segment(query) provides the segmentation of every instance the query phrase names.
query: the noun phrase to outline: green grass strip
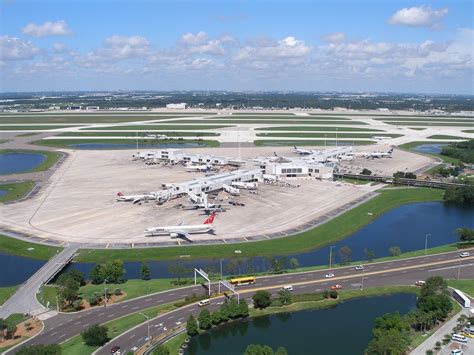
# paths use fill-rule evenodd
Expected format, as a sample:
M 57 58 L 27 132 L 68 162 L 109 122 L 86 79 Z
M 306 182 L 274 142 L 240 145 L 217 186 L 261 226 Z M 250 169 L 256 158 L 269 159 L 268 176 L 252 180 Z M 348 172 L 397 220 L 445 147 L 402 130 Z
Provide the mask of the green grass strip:
M 69 148 L 73 149 L 75 147 L 70 147 L 71 145 L 87 143 L 121 144 L 126 144 L 135 143 L 135 138 L 131 137 L 129 139 L 125 138 L 121 139 L 45 139 L 33 142 L 33 144 L 41 146 L 57 147 L 62 148 Z M 187 144 L 185 143 L 197 144 L 208 147 L 218 147 L 220 142 L 213 140 L 191 140 L 185 139 L 181 140 L 175 139 L 170 139 L 158 144 Z M 139 142 L 139 149 L 148 146 L 156 146 L 155 141 L 149 141 L 145 142 Z M 111 147 L 107 149 L 124 149 L 120 147 L 117 148 Z
M 341 146 L 341 141 L 336 142 L 335 140 L 285 140 L 255 140 L 254 143 L 257 146 L 295 146 L 293 145 L 300 146 L 323 146 L 328 145 L 335 146 L 337 142 Z M 374 141 L 368 140 L 348 141 L 347 140 L 342 143 L 346 144 L 355 145 L 369 145 L 377 143 Z
M 449 139 L 447 140 L 457 139 L 455 140 L 463 139 L 467 140 L 469 138 L 455 136 L 447 135 L 433 135 L 426 138 L 431 139 Z
M 62 248 L 43 245 L 35 243 L 32 243 L 2 235 L 0 233 L 0 252 L 13 255 L 28 257 L 36 259 L 48 260 L 58 253 Z
M 205 130 L 218 129 L 222 128 L 233 127 L 228 125 L 137 125 L 133 126 L 113 126 L 96 128 L 92 127 L 83 129 L 83 131 L 100 129 L 101 130 L 112 130 L 119 131 L 123 130 L 138 131 L 159 131 L 164 130 L 162 131 L 185 130 L 194 130 L 192 131 L 201 130 Z M 197 121 L 192 121 L 195 123 Z
M 258 133 L 257 136 L 260 137 L 288 137 L 292 138 L 296 137 L 305 138 L 373 138 L 375 134 L 371 133 L 302 133 L 282 132 L 277 133 Z M 395 138 L 403 136 L 404 135 L 398 134 L 390 134 L 384 133 L 384 136 Z
M 283 126 L 277 127 L 265 127 L 257 128 L 254 130 L 271 131 L 335 131 L 358 132 L 384 132 L 383 130 L 375 129 L 364 128 L 344 127 L 329 127 L 319 126 L 321 127 L 315 126 Z
M 132 138 L 136 138 L 136 134 L 133 132 L 112 132 L 108 131 L 106 132 L 68 132 L 60 134 L 59 136 L 82 137 L 108 136 L 117 137 L 129 136 Z M 218 136 L 221 134 L 213 132 L 180 132 L 158 131 L 147 131 L 146 133 L 154 134 L 158 134 L 165 135 L 170 137 L 177 136 Z M 138 135 L 139 138 L 145 136 L 145 132 L 140 132 Z M 152 140 L 155 138 L 147 138 Z
M 56 129 L 66 128 L 75 127 L 80 127 L 78 126 L 68 126 L 70 125 L 62 126 L 52 126 L 48 125 L 40 126 L 1 126 L 0 124 L 0 131 L 24 131 L 31 130 L 46 131 Z
M 443 191 L 435 189 L 423 188 L 403 188 L 394 190 L 382 190 L 378 196 L 320 226 L 308 231 L 292 236 L 271 240 L 245 243 L 217 245 L 168 247 L 164 248 L 128 249 L 102 249 L 80 250 L 77 261 L 84 262 L 104 262 L 108 260 L 117 259 L 127 261 L 134 261 L 168 259 L 179 258 L 180 255 L 190 255 L 190 258 L 221 258 L 233 256 L 236 249 L 241 250 L 240 256 L 245 257 L 280 255 L 292 254 L 311 250 L 341 239 L 357 231 L 389 210 L 406 203 L 432 201 L 441 201 Z
M 0 305 L 1 305 L 6 302 L 8 298 L 9 298 L 14 294 L 16 290 L 19 286 L 9 286 L 7 287 L 1 287 L 0 290 Z
M 7 192 L 5 195 L 0 196 L 0 202 L 2 203 L 11 202 L 22 198 L 27 195 L 27 194 L 34 186 L 36 182 L 30 181 L 24 181 L 26 182 L 12 183 L 0 183 L 0 190 L 3 190 Z

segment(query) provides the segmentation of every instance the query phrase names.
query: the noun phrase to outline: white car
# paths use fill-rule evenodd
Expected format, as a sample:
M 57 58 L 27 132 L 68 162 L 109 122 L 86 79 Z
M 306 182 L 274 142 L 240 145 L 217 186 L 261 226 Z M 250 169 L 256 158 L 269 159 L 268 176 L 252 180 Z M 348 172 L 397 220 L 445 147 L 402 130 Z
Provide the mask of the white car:
M 282 290 L 293 291 L 293 286 L 291 285 L 286 285 L 288 286 L 284 286 L 283 285 Z
M 364 266 L 363 265 L 359 265 L 355 267 L 355 270 L 364 270 Z
M 333 273 L 329 273 L 325 275 L 325 278 L 331 278 L 335 276 L 335 274 Z
M 470 253 L 468 252 L 464 252 L 460 254 L 459 253 L 459 257 L 463 258 L 471 256 L 470 255 Z

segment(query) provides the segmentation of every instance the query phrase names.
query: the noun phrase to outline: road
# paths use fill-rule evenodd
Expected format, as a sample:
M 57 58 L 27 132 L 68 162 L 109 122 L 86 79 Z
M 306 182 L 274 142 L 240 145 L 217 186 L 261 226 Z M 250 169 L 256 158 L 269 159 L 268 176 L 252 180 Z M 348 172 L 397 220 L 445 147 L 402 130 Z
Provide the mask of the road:
M 238 289 L 246 300 L 258 289 L 265 288 L 275 292 L 284 285 L 290 284 L 294 286 L 294 292 L 303 293 L 317 292 L 327 289 L 332 285 L 338 283 L 343 285 L 344 289 L 360 288 L 363 276 L 364 287 L 371 287 L 393 285 L 411 285 L 417 280 L 423 280 L 430 276 L 438 275 L 450 278 L 457 278 L 459 273 L 460 278 L 472 277 L 474 273 L 474 257 L 460 259 L 457 252 L 453 252 L 413 258 L 367 264 L 363 273 L 351 267 L 334 269 L 335 277 L 330 279 L 323 278 L 327 270 L 314 271 L 259 277 L 256 285 L 242 286 Z M 104 323 L 123 316 L 141 311 L 147 308 L 180 300 L 193 293 L 200 294 L 207 292 L 201 284 L 162 292 L 107 306 L 70 314 L 62 313 L 44 321 L 44 330 L 37 336 L 20 345 L 61 343 L 76 335 L 93 324 Z M 169 329 L 176 326 L 175 322 L 184 322 L 191 313 L 197 315 L 199 311 L 197 306 L 193 304 L 165 314 L 150 321 L 153 337 L 163 332 L 163 328 L 156 325 L 161 323 Z M 123 349 L 127 350 L 143 341 L 146 331 L 146 323 L 116 338 L 99 353 L 108 353 L 112 345 L 119 344 Z M 213 299 L 210 309 L 217 307 L 218 299 Z M 218 287 L 213 283 L 213 291 Z
M 54 275 L 62 269 L 65 263 L 69 262 L 76 252 L 78 247 L 76 245 L 70 244 L 51 259 L 23 284 L 20 287 L 0 308 L 0 318 L 6 318 L 10 315 L 15 313 L 26 314 L 33 314 L 35 315 L 48 310 L 38 302 L 36 295 L 42 285 L 50 280 L 51 276 Z

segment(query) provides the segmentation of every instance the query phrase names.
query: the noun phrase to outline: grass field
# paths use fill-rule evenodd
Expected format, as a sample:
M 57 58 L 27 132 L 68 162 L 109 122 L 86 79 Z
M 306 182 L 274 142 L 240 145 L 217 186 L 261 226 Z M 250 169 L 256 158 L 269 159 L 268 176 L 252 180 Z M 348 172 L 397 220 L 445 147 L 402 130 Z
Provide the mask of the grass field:
M 279 127 L 267 127 L 255 128 L 256 131 L 260 130 L 265 131 L 336 131 L 357 132 L 384 132 L 383 130 L 375 129 L 364 128 L 344 127 L 329 127 L 307 126 L 281 126 Z
M 474 279 L 466 279 L 464 280 L 449 280 L 448 282 L 449 286 L 453 287 L 462 291 L 463 292 L 467 293 L 469 296 L 474 297 Z
M 133 132 L 112 132 L 108 131 L 106 132 L 66 132 L 59 135 L 60 136 L 84 137 L 105 136 L 129 136 L 136 139 L 136 134 Z M 172 137 L 175 136 L 219 136 L 219 133 L 211 132 L 180 132 L 158 131 L 147 131 L 146 133 L 156 133 Z M 142 132 L 138 134 L 138 137 L 142 137 L 146 134 Z M 154 140 L 154 138 L 150 138 L 150 140 Z
M 450 123 L 450 122 L 457 123 L 470 123 L 474 124 L 474 119 L 464 118 L 466 119 L 454 118 L 449 118 L 433 117 L 429 118 L 421 117 L 407 117 L 400 116 L 396 117 L 389 117 L 381 118 L 383 117 L 375 118 L 375 120 L 384 121 L 410 122 L 414 121 L 419 122 L 429 122 L 429 123 L 433 122 Z
M 44 171 L 52 167 L 60 158 L 62 154 L 58 152 L 53 152 L 41 150 L 28 150 L 20 149 L 16 150 L 10 149 L 4 149 L 0 150 L 0 154 L 13 153 L 28 153 L 41 154 L 46 156 L 46 160 L 36 167 L 32 169 L 24 172 L 35 172 Z
M 42 125 L 44 126 L 1 126 L 0 124 L 0 131 L 22 131 L 33 130 L 46 131 L 56 129 L 74 127 L 82 127 L 77 125 L 75 126 L 68 125 L 60 126 Z
M 353 145 L 369 145 L 377 143 L 371 140 L 355 141 L 347 141 L 343 142 L 339 141 L 337 142 L 334 140 L 296 140 L 298 141 L 291 140 L 287 140 L 281 139 L 283 140 L 255 140 L 254 143 L 257 146 L 292 146 L 296 145 L 297 146 L 323 146 L 327 145 L 336 146 L 336 143 L 340 145 L 343 143 Z
M 408 188 L 393 190 L 382 190 L 379 195 L 359 206 L 312 230 L 292 236 L 273 240 L 234 244 L 230 245 L 188 246 L 161 248 L 114 250 L 110 249 L 100 250 L 80 250 L 77 261 L 88 262 L 103 262 L 107 260 L 116 259 L 127 261 L 135 261 L 179 258 L 180 255 L 190 255 L 190 258 L 223 258 L 235 255 L 234 250 L 239 248 L 242 257 L 278 255 L 285 255 L 310 250 L 344 238 L 355 232 L 387 211 L 400 205 L 413 202 L 432 201 L 441 201 L 443 191 L 426 188 Z
M 293 137 L 306 138 L 363 138 L 367 138 L 371 139 L 376 134 L 372 133 L 295 133 L 289 132 L 283 133 L 258 133 L 257 136 L 260 137 L 288 137 L 295 138 Z M 403 136 L 398 134 L 392 134 L 384 133 L 384 136 L 395 138 Z
M 199 116 L 210 115 L 205 113 L 193 114 L 162 114 L 158 113 L 142 114 L 132 114 L 116 113 L 100 114 L 51 114 L 47 115 L 43 114 L 17 115 L 0 115 L 0 124 L 24 124 L 55 123 L 118 123 L 142 121 L 148 121 L 164 119 L 176 118 L 192 116 Z
M 425 122 L 415 122 L 405 121 L 401 122 L 385 121 L 383 122 L 391 125 L 404 126 L 441 126 L 462 127 L 471 127 L 473 123 L 461 123 L 455 122 L 451 123 L 447 122 L 433 122 L 429 121 Z
M 186 130 L 193 130 L 191 131 L 200 130 L 207 130 L 225 128 L 233 126 L 228 125 L 198 125 L 200 124 L 192 125 L 168 125 L 164 124 L 162 125 L 140 125 L 122 126 L 118 126 L 100 127 L 99 130 L 108 130 L 119 131 L 123 130 L 140 131 L 163 131 Z M 99 128 L 86 128 L 82 131 L 92 130 L 96 130 Z M 192 121 L 195 123 L 197 121 Z
M 445 135 L 433 135 L 426 138 L 431 139 L 448 139 L 446 140 L 457 139 L 455 140 L 463 139 L 467 140 L 469 138 L 455 136 Z
M 94 143 L 117 144 L 134 144 L 136 140 L 132 137 L 129 139 L 124 138 L 122 139 L 45 139 L 33 142 L 33 144 L 41 146 L 46 146 L 64 148 L 71 148 L 70 145 L 85 143 Z M 165 144 L 183 144 L 187 143 L 198 144 L 209 147 L 218 147 L 220 142 L 213 140 L 189 140 L 185 139 L 181 140 L 173 139 L 169 139 L 162 143 Z M 140 147 L 146 146 L 148 145 L 152 146 L 156 145 L 154 141 L 149 141 L 145 142 L 139 142 Z
M 461 132 L 468 133 L 474 133 L 474 130 L 464 130 Z
M 292 119 L 278 119 L 274 118 L 272 124 L 301 124 L 305 125 L 310 124 L 321 125 L 319 124 L 340 125 L 368 125 L 367 123 L 359 121 L 345 120 L 341 121 L 341 120 L 324 121 L 313 119 L 301 119 L 296 116 Z M 192 123 L 196 124 L 197 123 L 224 124 L 268 124 L 270 123 L 268 119 L 234 119 L 222 118 L 218 119 L 212 118 L 207 118 L 198 121 L 194 120 L 182 120 L 170 122 L 171 123 L 181 123 L 185 124 Z
M 8 192 L 4 195 L 0 196 L 0 203 L 11 202 L 22 198 L 34 187 L 35 183 L 32 181 L 24 181 L 26 182 L 12 183 L 5 183 L 7 184 L 0 183 L 0 189 Z
M 127 330 L 132 328 L 135 326 L 145 322 L 145 317 L 137 312 L 118 319 L 105 323 L 108 329 L 108 334 L 109 338 L 113 339 Z M 80 335 L 78 335 L 61 344 L 62 353 L 70 355 L 79 355 L 90 354 L 99 348 L 97 347 L 88 346 L 84 344 Z M 151 318 L 155 317 L 159 314 L 176 308 L 171 304 L 165 304 L 146 309 L 141 312 Z
M 311 116 L 291 115 L 287 115 L 283 114 L 279 115 L 273 115 L 269 114 L 265 115 L 245 114 L 233 114 L 230 116 L 225 116 L 221 118 L 226 119 L 238 119 L 259 120 L 264 119 L 268 120 L 279 119 L 286 119 L 291 120 L 295 119 L 300 120 L 321 120 L 342 121 L 350 121 L 350 118 L 346 117 L 336 116 Z
M 48 260 L 54 256 L 62 248 L 56 247 L 52 247 L 34 243 L 30 243 L 3 235 L 0 234 L 0 252 L 8 254 L 21 256 L 44 260 Z
M 7 299 L 15 292 L 18 287 L 19 286 L 10 286 L 8 287 L 0 287 L 0 305 L 1 305 L 6 302 Z

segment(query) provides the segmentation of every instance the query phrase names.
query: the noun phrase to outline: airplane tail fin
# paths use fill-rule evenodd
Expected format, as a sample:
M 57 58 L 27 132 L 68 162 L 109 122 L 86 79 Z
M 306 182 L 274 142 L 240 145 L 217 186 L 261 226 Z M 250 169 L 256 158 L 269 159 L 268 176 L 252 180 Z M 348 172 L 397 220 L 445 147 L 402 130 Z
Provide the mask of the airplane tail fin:
M 390 154 L 392 154 L 394 150 L 392 147 L 388 152 Z
M 297 150 L 298 149 L 294 144 L 294 149 Z
M 212 213 L 204 222 L 204 224 L 212 224 L 214 220 L 215 217 L 215 213 Z
M 122 192 L 118 192 L 117 195 L 118 196 L 120 197 L 124 195 L 123 194 Z

